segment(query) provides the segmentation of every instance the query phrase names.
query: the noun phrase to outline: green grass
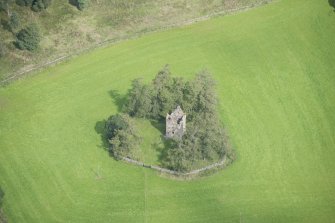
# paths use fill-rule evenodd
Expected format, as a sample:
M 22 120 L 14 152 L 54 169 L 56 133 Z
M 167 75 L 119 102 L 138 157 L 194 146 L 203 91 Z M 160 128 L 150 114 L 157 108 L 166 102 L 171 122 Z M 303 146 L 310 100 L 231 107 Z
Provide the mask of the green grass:
M 152 123 L 148 120 L 141 119 L 137 119 L 136 122 L 136 127 L 141 138 L 140 153 L 138 159 L 147 164 L 153 165 L 157 165 L 161 166 L 161 157 L 164 153 L 165 146 L 163 136 L 165 128 L 165 124 L 164 126 L 163 123 L 152 121 Z
M 0 90 L 0 184 L 5 193 L 4 211 L 11 222 L 223 222 L 335 222 L 335 216 L 335 62 L 335 15 L 326 1 L 314 0 L 282 0 L 263 7 L 236 15 L 219 18 L 178 29 L 149 35 L 137 40 L 128 41 L 84 55 L 20 81 Z M 102 148 L 100 136 L 95 130 L 96 123 L 117 112 L 118 107 L 109 92 L 113 90 L 124 96 L 134 78 L 143 77 L 148 81 L 152 79 L 157 71 L 167 63 L 171 64 L 172 73 L 189 78 L 198 70 L 206 68 L 214 74 L 220 99 L 220 112 L 238 156 L 237 160 L 226 169 L 211 176 L 191 181 L 181 181 L 160 177 L 156 172 L 116 161 Z M 101 175 L 103 179 L 96 179 L 96 171 Z
M 33 12 L 27 7 L 18 6 L 13 0 L 10 5 L 10 9 L 20 15 L 21 28 L 32 22 L 37 23 L 40 28 L 42 36 L 41 47 L 35 52 L 22 51 L 15 48 L 13 44 L 14 38 L 13 34 L 0 25 L 0 40 L 4 42 L 9 51 L 6 56 L 0 59 L 0 80 L 5 79 L 13 73 L 20 71 L 29 70 L 34 65 L 41 65 L 63 56 L 73 54 L 81 49 L 95 46 L 104 41 L 114 39 L 122 39 L 133 36 L 137 33 L 141 33 L 175 24 L 179 24 L 194 18 L 214 13 L 220 11 L 226 11 L 256 4 L 263 0 L 171 0 L 167 1 L 163 0 L 102 0 L 92 1 L 86 9 L 81 11 L 69 3 L 69 0 L 58 0 L 53 2 L 47 9 L 40 12 Z M 0 11 L 0 20 L 7 21 L 7 13 Z

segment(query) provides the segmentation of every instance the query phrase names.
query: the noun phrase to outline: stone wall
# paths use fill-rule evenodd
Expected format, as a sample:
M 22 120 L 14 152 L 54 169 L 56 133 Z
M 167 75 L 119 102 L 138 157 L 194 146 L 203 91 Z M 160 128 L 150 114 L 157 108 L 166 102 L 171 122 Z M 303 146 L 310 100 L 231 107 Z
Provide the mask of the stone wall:
M 123 160 L 129 163 L 131 163 L 135 165 L 140 166 L 151 169 L 153 169 L 160 172 L 169 174 L 173 175 L 182 176 L 195 175 L 205 171 L 210 170 L 217 167 L 224 166 L 225 166 L 226 162 L 226 156 L 220 161 L 215 163 L 199 169 L 193 170 L 192 170 L 189 172 L 184 173 L 167 169 L 152 165 L 148 165 L 142 162 L 131 159 L 127 157 L 124 157 Z

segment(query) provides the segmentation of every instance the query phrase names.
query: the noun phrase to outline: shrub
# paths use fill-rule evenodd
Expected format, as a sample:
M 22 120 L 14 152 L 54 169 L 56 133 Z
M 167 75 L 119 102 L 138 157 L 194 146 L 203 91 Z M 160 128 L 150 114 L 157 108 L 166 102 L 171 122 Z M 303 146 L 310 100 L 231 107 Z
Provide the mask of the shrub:
M 88 0 L 76 0 L 76 5 L 79 10 L 83 10 L 87 7 L 88 3 Z
M 45 9 L 51 5 L 52 0 L 17 0 L 15 1 L 17 5 L 31 7 L 32 10 L 35 11 L 40 11 Z
M 11 32 L 12 30 L 12 32 L 18 28 L 19 28 L 20 24 L 20 20 L 18 14 L 15 12 L 13 12 L 10 17 L 10 18 L 8 22 L 8 26 L 10 30 Z
M 17 0 L 15 1 L 17 5 L 24 6 L 32 6 L 33 0 Z
M 110 151 L 116 159 L 120 159 L 123 157 L 130 156 L 139 143 L 140 139 L 137 134 L 134 123 L 131 119 L 127 114 L 115 114 L 117 115 L 110 116 L 107 121 L 105 127 L 106 136 L 110 144 Z
M 50 6 L 51 2 L 51 0 L 34 0 L 31 7 L 33 11 L 40 11 L 45 9 Z
M 32 51 L 37 49 L 41 40 L 41 38 L 39 30 L 36 24 L 32 24 L 21 30 L 16 34 L 17 39 L 16 44 L 15 42 L 16 47 L 22 50 L 27 50 Z

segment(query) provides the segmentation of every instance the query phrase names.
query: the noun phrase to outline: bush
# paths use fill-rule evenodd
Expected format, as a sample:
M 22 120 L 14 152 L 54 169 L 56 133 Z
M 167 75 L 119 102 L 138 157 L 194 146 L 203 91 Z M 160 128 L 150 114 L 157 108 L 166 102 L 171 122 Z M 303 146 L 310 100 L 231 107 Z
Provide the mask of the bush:
M 75 4 L 78 9 L 82 11 L 83 10 L 87 7 L 88 3 L 88 0 L 75 0 Z
M 13 12 L 10 17 L 9 21 L 8 22 L 8 26 L 11 32 L 12 30 L 12 32 L 15 31 L 18 27 L 19 29 L 20 24 L 20 20 L 18 14 L 15 12 Z
M 34 0 L 31 7 L 33 11 L 40 11 L 45 9 L 50 6 L 51 2 L 51 0 Z
M 140 139 L 137 134 L 134 123 L 128 115 L 124 114 L 115 114 L 117 115 L 110 116 L 107 121 L 105 127 L 106 136 L 109 142 L 110 146 L 109 150 L 113 155 L 116 159 L 120 159 L 123 157 L 131 156 L 133 151 L 136 149 L 139 143 Z
M 37 49 L 41 40 L 41 38 L 39 30 L 36 24 L 32 24 L 26 27 L 27 28 L 22 29 L 16 34 L 17 40 L 15 44 L 17 48 L 23 50 L 27 50 L 32 51 Z
M 24 6 L 32 6 L 33 2 L 33 0 L 17 0 L 15 1 L 17 5 Z
M 31 7 L 32 10 L 35 11 L 39 11 L 43 10 L 47 8 L 51 5 L 52 0 L 17 0 L 15 1 L 17 5 Z
M 9 17 L 10 15 L 10 8 L 9 6 L 11 2 L 10 0 L 0 0 L 0 11 L 2 11 L 6 12 Z

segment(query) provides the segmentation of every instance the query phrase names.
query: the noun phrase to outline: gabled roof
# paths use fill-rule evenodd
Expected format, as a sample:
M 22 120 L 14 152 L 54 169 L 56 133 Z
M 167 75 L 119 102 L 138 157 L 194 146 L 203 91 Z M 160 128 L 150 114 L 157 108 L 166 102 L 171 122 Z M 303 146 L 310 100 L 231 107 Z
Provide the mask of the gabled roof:
M 168 115 L 171 119 L 178 120 L 184 116 L 185 115 L 181 108 L 179 107 L 181 106 L 177 106 L 177 108 L 169 115 L 168 113 Z

